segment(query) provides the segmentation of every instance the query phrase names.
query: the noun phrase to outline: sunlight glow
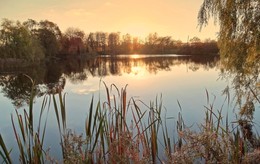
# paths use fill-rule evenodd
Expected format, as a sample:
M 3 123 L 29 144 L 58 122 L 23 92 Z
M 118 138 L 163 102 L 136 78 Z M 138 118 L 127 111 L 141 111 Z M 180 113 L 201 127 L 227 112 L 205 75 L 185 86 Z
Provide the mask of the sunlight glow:
M 63 1 L 59 0 L 53 1 L 54 0 L 39 1 L 33 0 L 19 1 L 11 0 L 7 1 L 3 0 L 0 3 L 0 15 L 6 18 L 13 20 L 25 21 L 29 18 L 37 21 L 44 20 L 48 20 L 56 23 L 63 32 L 69 27 L 73 26 L 79 28 L 87 33 L 99 31 L 108 32 L 121 32 L 121 34 L 131 34 L 132 37 L 140 37 L 140 39 L 145 40 L 149 33 L 157 32 L 161 36 L 173 36 L 174 39 L 178 40 L 187 41 L 188 36 L 190 37 L 197 36 L 203 40 L 207 38 L 216 38 L 219 27 L 214 25 L 214 19 L 210 21 L 208 26 L 200 31 L 197 25 L 197 15 L 203 0 L 183 1 L 185 0 L 164 0 L 160 1 L 156 0 L 146 1 L 135 0 L 127 1 L 111 0 L 107 1 L 103 0 L 98 1 L 90 0 L 89 1 L 83 0 L 72 1 L 68 0 Z
M 144 38 L 148 35 L 146 34 L 149 34 L 149 30 L 148 32 L 149 27 L 147 27 L 147 25 L 143 23 L 132 22 L 130 23 L 126 23 L 125 25 L 121 25 L 123 26 L 122 28 L 122 32 L 124 33 L 128 33 L 133 37 L 138 37 L 142 39 L 146 39 Z
M 126 75 L 130 78 L 134 80 L 141 80 L 145 79 L 147 75 L 147 71 L 145 67 L 141 65 L 137 65 L 139 64 L 135 65 L 132 65 L 131 68 L 131 72 L 128 74 Z
M 133 59 L 137 59 L 140 58 L 140 55 L 136 54 L 135 54 L 131 55 L 132 60 Z
M 135 66 L 131 68 L 131 74 L 140 76 L 144 75 L 144 71 L 142 67 L 138 66 Z

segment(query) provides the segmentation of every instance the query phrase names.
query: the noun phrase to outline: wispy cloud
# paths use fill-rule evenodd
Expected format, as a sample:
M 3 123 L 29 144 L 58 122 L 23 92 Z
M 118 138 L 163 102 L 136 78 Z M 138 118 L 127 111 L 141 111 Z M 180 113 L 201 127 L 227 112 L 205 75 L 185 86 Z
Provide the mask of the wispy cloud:
M 90 88 L 92 89 L 86 88 L 75 88 L 77 89 L 73 89 L 72 92 L 80 95 L 85 95 L 98 91 L 98 89 Z

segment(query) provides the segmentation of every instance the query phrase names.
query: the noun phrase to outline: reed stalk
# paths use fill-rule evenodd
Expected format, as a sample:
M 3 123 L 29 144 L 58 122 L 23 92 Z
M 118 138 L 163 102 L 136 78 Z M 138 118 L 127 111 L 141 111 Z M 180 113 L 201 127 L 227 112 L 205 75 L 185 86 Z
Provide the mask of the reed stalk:
M 248 142 L 244 135 L 243 130 L 240 125 L 242 121 L 230 122 L 238 126 L 231 128 L 229 119 L 222 116 L 223 110 L 223 106 L 219 109 L 215 109 L 214 100 L 211 104 L 208 91 L 206 90 L 207 105 L 205 105 L 205 120 L 199 127 L 200 130 L 195 132 L 191 130 L 191 127 L 187 127 L 184 121 L 182 113 L 182 108 L 179 101 L 177 101 L 180 111 L 177 116 L 176 124 L 177 136 L 170 136 L 167 124 L 167 119 L 174 119 L 170 117 L 166 118 L 162 118 L 163 109 L 162 96 L 156 97 L 155 102 L 151 102 L 147 106 L 143 101 L 132 98 L 127 99 L 127 85 L 120 90 L 114 83 L 109 87 L 104 83 L 107 98 L 103 103 L 100 99 L 96 102 L 93 96 L 88 107 L 88 115 L 85 121 L 84 135 L 83 134 L 78 135 L 67 127 L 66 102 L 66 95 L 59 92 L 56 96 L 47 94 L 43 99 L 38 121 L 34 121 L 35 117 L 33 102 L 35 94 L 35 90 L 33 89 L 29 104 L 29 110 L 25 110 L 20 113 L 16 110 L 15 114 L 11 116 L 11 120 L 15 138 L 19 151 L 19 159 L 21 163 L 43 163 L 47 162 L 47 154 L 43 147 L 47 126 L 48 114 L 51 107 L 53 107 L 56 118 L 61 146 L 63 163 L 160 163 L 164 162 L 173 163 L 192 163 L 197 161 L 209 163 L 239 163 L 243 162 L 258 153 L 252 154 L 246 143 Z M 0 135 L 0 155 L 4 163 L 12 163 L 12 159 L 1 134 Z M 158 151 L 161 146 L 165 152 L 163 158 Z M 258 100 L 256 93 L 252 95 Z M 35 86 L 32 80 L 32 89 Z M 229 96 L 227 99 L 229 104 Z M 174 141 L 177 137 L 177 142 Z

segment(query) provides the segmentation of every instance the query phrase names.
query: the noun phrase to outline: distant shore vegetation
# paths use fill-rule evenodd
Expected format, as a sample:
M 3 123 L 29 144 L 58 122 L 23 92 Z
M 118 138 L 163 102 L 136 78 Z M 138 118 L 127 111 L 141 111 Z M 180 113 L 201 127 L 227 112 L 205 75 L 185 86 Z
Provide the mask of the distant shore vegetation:
M 64 32 L 62 32 L 57 24 L 48 20 L 42 20 L 38 22 L 31 19 L 23 22 L 6 19 L 2 19 L 0 27 L 0 59 L 5 59 L 9 58 L 20 59 L 28 61 L 38 61 L 51 58 L 84 55 L 105 55 L 128 54 L 174 54 L 197 55 L 207 55 L 218 54 L 219 50 L 216 41 L 208 39 L 203 41 L 197 37 L 190 38 L 185 43 L 179 40 L 175 40 L 170 36 L 160 36 L 156 33 L 150 33 L 144 40 L 138 37 L 134 37 L 129 34 L 122 34 L 119 32 L 113 32 L 109 33 L 105 32 L 91 32 L 87 34 L 82 30 L 78 28 L 70 27 Z

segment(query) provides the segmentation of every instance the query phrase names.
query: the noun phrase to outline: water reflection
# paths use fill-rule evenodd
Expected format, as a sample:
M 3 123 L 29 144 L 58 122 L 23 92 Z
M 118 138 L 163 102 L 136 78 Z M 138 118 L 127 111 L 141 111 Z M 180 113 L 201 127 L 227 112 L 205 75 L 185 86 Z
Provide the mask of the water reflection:
M 230 80 L 231 84 L 227 86 L 224 90 L 224 94 L 228 94 L 232 91 L 235 94 L 231 97 L 234 104 L 234 108 L 238 110 L 237 122 L 241 129 L 244 140 L 248 140 L 251 144 L 250 147 L 257 148 L 260 146 L 260 141 L 256 138 L 259 138 L 252 132 L 254 131 L 253 126 L 255 129 L 259 129 L 259 126 L 254 120 L 256 109 L 259 110 L 260 100 L 260 86 L 259 88 L 260 81 L 259 77 L 260 73 L 260 61 L 252 63 L 246 67 L 241 65 L 241 63 L 228 64 L 224 61 L 222 61 L 222 67 L 220 76 L 225 79 Z
M 0 84 L 2 88 L 2 92 L 4 95 L 5 96 L 11 100 L 12 100 L 13 105 L 17 107 L 18 108 L 22 106 L 22 104 L 23 104 L 30 99 L 31 87 L 32 86 L 31 83 L 26 76 L 20 74 L 18 75 L 5 75 L 0 77 Z
M 72 83 L 77 84 L 87 80 L 89 76 L 96 77 L 115 76 L 119 76 L 123 74 L 132 74 L 135 76 L 141 76 L 143 71 L 147 71 L 151 74 L 156 74 L 161 71 L 170 71 L 172 66 L 177 66 L 182 64 L 186 64 L 187 70 L 196 71 L 200 69 L 207 70 L 216 67 L 218 61 L 218 57 L 202 57 L 180 56 L 170 55 L 166 56 L 158 55 L 149 56 L 137 55 L 131 56 L 127 55 L 120 55 L 116 56 L 102 56 L 94 58 L 72 58 L 63 60 L 44 63 L 28 68 L 16 69 L 0 70 L 0 87 L 1 85 L 3 95 L 12 101 L 13 105 L 17 108 L 21 107 L 29 101 L 32 83 L 28 76 L 34 80 L 36 95 L 39 97 L 46 93 L 50 94 L 54 94 L 64 89 L 67 79 Z
M 81 133 L 84 128 L 84 122 L 87 112 L 86 107 L 94 94 L 95 99 L 101 94 L 94 91 L 98 91 L 98 82 L 100 78 L 105 77 L 108 84 L 119 83 L 118 87 L 123 86 L 128 83 L 130 88 L 128 94 L 129 97 L 139 98 L 146 103 L 153 99 L 159 92 L 163 94 L 163 103 L 167 112 L 167 117 L 176 117 L 179 111 L 179 107 L 176 102 L 177 99 L 181 105 L 184 118 L 187 125 L 199 124 L 203 121 L 205 112 L 203 107 L 206 98 L 205 87 L 211 93 L 217 97 L 214 105 L 214 109 L 224 108 L 222 114 L 227 117 L 231 124 L 240 125 L 241 129 L 239 135 L 245 137 L 254 147 L 260 144 L 256 142 L 255 135 L 252 130 L 252 121 L 259 121 L 259 114 L 256 113 L 259 108 L 259 81 L 259 67 L 254 68 L 251 72 L 240 70 L 232 71 L 227 69 L 225 65 L 220 64 L 218 57 L 211 57 L 171 56 L 147 56 L 137 55 L 133 57 L 124 55 L 117 56 L 102 56 L 94 58 L 80 58 L 63 60 L 44 63 L 40 65 L 25 69 L 15 70 L 16 69 L 1 70 L 0 81 L 2 95 L 10 99 L 17 108 L 27 104 L 29 98 L 31 83 L 30 79 L 23 75 L 24 73 L 34 79 L 36 85 L 35 90 L 39 98 L 44 94 L 55 94 L 63 89 L 70 94 L 66 102 L 68 121 L 68 127 L 78 130 Z M 229 118 L 233 114 L 228 106 L 224 106 L 220 92 L 225 88 L 226 80 L 230 85 L 223 91 L 227 94 L 230 94 L 229 99 L 238 104 L 236 107 L 237 118 Z M 3 114 L 1 119 L 2 125 L 10 129 L 5 123 L 9 121 L 6 116 L 12 111 L 10 110 Z M 58 130 L 52 125 L 56 125 L 56 120 L 49 118 L 51 132 Z M 174 130 L 176 127 L 174 123 L 169 120 L 168 127 Z M 48 144 L 53 142 L 53 136 L 52 132 L 47 140 Z M 217 81 L 219 73 L 224 80 Z M 138 79 L 141 75 L 145 78 Z M 224 115 L 230 112 L 232 114 Z M 6 134 L 9 134 L 7 130 Z

